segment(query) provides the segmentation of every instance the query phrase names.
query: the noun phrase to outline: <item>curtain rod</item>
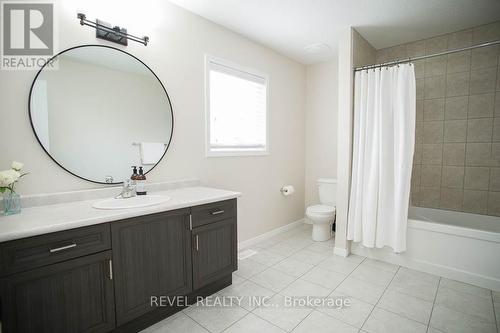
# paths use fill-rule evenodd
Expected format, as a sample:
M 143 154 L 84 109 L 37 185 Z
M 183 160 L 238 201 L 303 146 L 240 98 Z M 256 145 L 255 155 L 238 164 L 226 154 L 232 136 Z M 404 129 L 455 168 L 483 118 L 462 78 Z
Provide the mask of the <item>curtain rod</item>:
M 373 69 L 382 67 L 395 65 L 428 58 L 430 58 L 450 54 L 468 50 L 500 44 L 500 39 L 495 41 L 489 42 L 462 48 L 449 51 L 446 51 L 429 55 L 415 57 L 413 58 L 408 58 L 384 63 L 359 67 L 354 70 L 355 72 L 367 69 Z

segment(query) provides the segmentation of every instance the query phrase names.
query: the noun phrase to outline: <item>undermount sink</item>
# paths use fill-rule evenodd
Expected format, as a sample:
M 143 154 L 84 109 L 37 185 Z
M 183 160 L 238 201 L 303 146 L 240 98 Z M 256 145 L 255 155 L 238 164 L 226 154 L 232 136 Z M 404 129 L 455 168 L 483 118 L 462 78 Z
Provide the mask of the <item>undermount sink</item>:
M 124 199 L 120 198 L 112 198 L 97 202 L 93 204 L 93 208 L 107 210 L 128 209 L 145 207 L 157 205 L 167 202 L 171 198 L 167 196 L 155 195 L 145 195 L 143 196 L 137 196 L 129 198 Z

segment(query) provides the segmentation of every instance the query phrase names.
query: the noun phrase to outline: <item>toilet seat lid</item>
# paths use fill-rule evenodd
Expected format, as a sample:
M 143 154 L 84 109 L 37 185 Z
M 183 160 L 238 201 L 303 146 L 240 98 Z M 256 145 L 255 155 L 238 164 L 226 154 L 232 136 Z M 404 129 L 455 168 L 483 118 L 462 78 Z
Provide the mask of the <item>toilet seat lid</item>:
M 324 215 L 332 214 L 334 213 L 336 209 L 334 206 L 324 205 L 312 205 L 314 206 L 310 206 L 307 208 L 307 212 L 313 213 L 316 214 L 326 214 Z

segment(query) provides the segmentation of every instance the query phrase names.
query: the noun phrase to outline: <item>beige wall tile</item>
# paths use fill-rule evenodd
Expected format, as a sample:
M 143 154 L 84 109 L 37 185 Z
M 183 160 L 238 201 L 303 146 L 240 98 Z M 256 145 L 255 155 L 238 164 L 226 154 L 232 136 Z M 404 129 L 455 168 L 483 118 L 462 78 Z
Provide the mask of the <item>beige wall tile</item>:
M 467 120 L 446 120 L 444 123 L 444 142 L 448 143 L 455 142 L 465 142 L 467 133 Z M 424 134 L 424 141 L 425 139 L 425 132 Z
M 475 44 L 487 42 L 496 40 L 500 39 L 500 22 L 496 22 L 494 23 L 488 24 L 473 28 L 473 43 Z
M 459 52 L 447 55 L 447 67 L 446 69 L 448 74 L 461 72 L 465 72 L 470 71 L 471 52 L 469 51 L 462 51 L 464 52 Z
M 438 76 L 425 78 L 424 89 L 424 99 L 440 98 L 445 96 L 446 88 L 446 80 L 444 75 L 442 76 Z M 454 74 L 457 75 L 461 75 L 459 74 Z
M 468 113 L 468 118 L 473 118 L 492 117 L 494 110 L 494 94 L 487 94 L 473 95 L 469 96 Z
M 488 195 L 488 215 L 491 215 L 500 216 L 500 192 L 489 192 Z
M 494 113 L 495 117 L 500 117 L 500 95 L 498 92 L 495 97 L 494 108 Z
M 406 51 L 406 44 L 402 44 L 404 45 L 399 45 L 392 47 L 388 48 L 387 55 L 387 61 L 391 61 L 404 59 L 408 58 Z
M 500 117 L 495 117 L 497 118 L 494 118 L 493 130 L 492 141 L 495 142 L 500 142 Z
M 500 167 L 500 143 L 495 143 L 497 142 L 493 143 L 492 144 L 492 157 L 491 161 L 490 166 L 496 167 Z
M 493 122 L 494 118 L 478 118 L 476 119 L 469 119 L 467 127 L 467 142 L 492 142 Z
M 500 91 L 500 65 L 497 70 L 497 79 L 496 90 L 497 92 Z M 500 63 L 500 54 L 499 56 L 499 65 Z
M 431 165 L 441 165 L 442 163 L 443 149 L 443 145 L 441 144 L 423 144 L 423 147 L 422 164 Z
M 492 168 L 490 169 L 490 173 L 489 190 L 491 191 L 495 191 L 500 192 L 500 168 Z
M 486 167 L 466 167 L 465 169 L 464 188 L 472 190 L 489 190 L 489 180 L 490 174 L 489 176 L 490 169 Z
M 427 58 L 425 62 L 425 77 L 428 77 L 442 75 L 446 74 L 447 66 L 447 56 L 438 56 L 440 57 Z
M 424 100 L 424 109 L 423 120 L 426 121 L 440 120 L 444 120 L 444 98 L 440 98 L 436 99 Z
M 441 187 L 427 187 L 421 186 L 420 191 L 420 205 L 423 207 L 435 208 L 439 208 L 440 194 Z
M 494 92 L 496 87 L 496 68 L 485 68 L 483 69 L 475 70 L 471 71 L 470 76 L 470 94 L 482 94 L 487 93 Z
M 464 72 L 462 73 L 448 74 L 446 78 L 446 97 L 459 96 L 464 96 L 469 94 L 470 74 L 469 72 Z
M 464 196 L 463 207 L 462 209 L 466 212 L 484 214 L 487 212 L 488 196 L 488 192 L 484 191 L 464 190 Z
M 415 144 L 413 162 L 413 164 L 420 164 L 422 163 L 423 145 L 421 144 Z
M 416 79 L 416 99 L 423 99 L 424 97 L 424 89 L 425 83 L 424 78 L 420 78 L 422 79 Z
M 421 56 L 425 55 L 425 40 L 422 40 L 418 41 L 406 44 L 406 49 L 408 58 L 409 57 L 414 57 Z
M 450 97 L 446 98 L 445 105 L 445 119 L 449 120 L 462 119 L 466 119 L 467 117 L 468 102 L 469 96 L 460 96 L 458 97 Z
M 492 148 L 492 143 L 466 143 L 466 166 L 491 166 Z
M 448 50 L 453 50 L 470 46 L 472 45 L 472 29 L 467 29 L 469 30 L 464 30 L 452 33 L 448 35 Z
M 498 55 L 498 47 L 496 44 L 495 46 L 483 47 L 472 50 L 471 67 L 472 70 L 493 67 L 497 67 Z
M 465 165 L 466 147 L 466 143 L 445 143 L 443 146 L 443 165 L 454 166 L 461 166 Z
M 426 53 L 427 55 L 442 52 L 447 50 L 448 35 L 441 35 L 443 36 L 439 36 L 431 38 L 425 40 L 425 45 Z
M 418 144 L 422 144 L 423 142 L 423 122 L 416 121 L 415 134 L 415 143 Z
M 411 183 L 411 187 L 420 187 L 421 175 L 421 165 L 414 165 L 412 169 Z
M 439 165 L 422 165 L 421 174 L 421 186 L 424 187 L 433 187 L 437 185 L 441 184 L 441 171 L 442 167 Z
M 423 112 L 424 100 L 416 100 L 416 121 L 423 121 Z
M 423 143 L 442 143 L 443 141 L 443 121 L 434 121 L 430 122 L 423 122 Z
M 440 206 L 441 208 L 453 210 L 460 210 L 462 209 L 463 199 L 463 189 L 457 189 L 447 188 L 443 187 L 442 189 L 441 187 Z
M 464 182 L 465 168 L 457 166 L 443 166 L 442 171 L 442 181 L 441 186 L 449 188 L 463 188 Z
M 387 62 L 388 54 L 388 48 L 384 48 L 384 49 L 377 50 L 376 55 L 376 60 L 377 64 L 379 64 Z
M 412 186 L 410 193 L 410 206 L 420 206 L 420 187 L 414 187 Z

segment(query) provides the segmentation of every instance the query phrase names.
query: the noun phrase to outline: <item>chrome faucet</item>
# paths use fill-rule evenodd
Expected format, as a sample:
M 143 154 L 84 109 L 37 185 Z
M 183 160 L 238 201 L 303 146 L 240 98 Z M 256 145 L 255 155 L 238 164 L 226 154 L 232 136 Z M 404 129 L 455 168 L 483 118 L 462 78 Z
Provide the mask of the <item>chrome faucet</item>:
M 135 187 L 130 179 L 128 179 L 123 182 L 122 192 L 119 195 L 114 198 L 119 199 L 123 199 L 130 198 L 136 196 L 136 194 Z

